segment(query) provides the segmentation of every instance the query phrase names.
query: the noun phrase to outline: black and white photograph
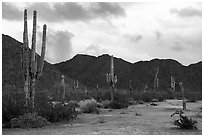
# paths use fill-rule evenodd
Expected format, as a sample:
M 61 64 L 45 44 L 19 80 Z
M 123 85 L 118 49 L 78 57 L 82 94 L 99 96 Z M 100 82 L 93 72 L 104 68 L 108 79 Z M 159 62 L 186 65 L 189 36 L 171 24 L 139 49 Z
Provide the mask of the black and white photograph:
M 202 1 L 165 0 L 165 2 L 159 1 L 117 1 L 74 1 L 46 2 L 34 1 L 30 2 L 10 1 L 1 2 L 2 12 L 2 81 L 2 135 L 202 135 Z

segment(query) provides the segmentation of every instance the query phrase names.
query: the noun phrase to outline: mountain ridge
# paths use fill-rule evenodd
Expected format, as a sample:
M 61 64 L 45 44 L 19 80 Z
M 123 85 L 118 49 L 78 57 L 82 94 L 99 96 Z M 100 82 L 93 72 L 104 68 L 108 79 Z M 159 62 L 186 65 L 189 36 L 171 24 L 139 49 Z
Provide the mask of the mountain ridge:
M 129 89 L 128 83 L 131 79 L 133 89 L 139 90 L 143 90 L 146 83 L 150 89 L 153 89 L 153 84 L 155 73 L 155 68 L 159 66 L 159 86 L 160 90 L 168 90 L 170 86 L 170 77 L 173 76 L 176 78 L 176 82 L 183 81 L 185 89 L 192 90 L 193 92 L 202 91 L 202 61 L 185 66 L 179 62 L 175 60 L 171 59 L 160 59 L 156 58 L 149 61 L 140 61 L 133 63 L 126 61 L 121 58 L 114 57 L 115 70 L 115 74 L 118 78 L 118 82 L 116 84 L 116 88 L 123 89 Z M 98 84 L 100 88 L 108 88 L 108 84 L 106 82 L 106 73 L 110 73 L 110 55 L 106 54 L 101 55 L 97 57 L 84 54 L 76 54 L 72 59 L 54 64 L 50 64 L 46 60 L 43 72 L 43 76 L 37 83 L 37 90 L 41 90 L 43 89 L 50 90 L 53 85 L 57 82 L 60 82 L 61 74 L 65 75 L 65 80 L 68 85 L 72 85 L 74 80 L 79 80 L 80 83 L 90 88 L 94 87 Z M 21 69 L 20 56 L 20 46 L 22 43 L 7 35 L 2 34 L 2 85 L 4 90 L 7 85 L 11 86 L 13 84 L 22 90 L 23 82 L 23 74 Z
M 120 58 L 114 58 L 115 66 L 115 73 L 118 77 L 118 83 L 116 84 L 118 88 L 128 89 L 128 83 L 130 79 L 136 85 L 132 86 L 136 89 L 141 90 L 143 89 L 146 82 L 150 88 L 154 88 L 153 87 L 154 76 L 155 74 L 154 70 L 158 65 L 160 69 L 159 75 L 161 86 L 161 90 L 168 90 L 170 83 L 170 75 L 176 77 L 177 82 L 183 81 L 184 83 L 188 83 L 184 86 L 190 90 L 197 90 L 201 91 L 202 90 L 202 61 L 186 66 L 175 60 L 171 59 L 160 59 L 156 58 L 149 61 L 140 61 L 133 63 L 128 62 Z M 57 63 L 53 65 L 59 70 L 63 72 L 70 76 L 71 78 L 78 79 L 83 83 L 89 87 L 95 87 L 96 84 L 98 84 L 102 87 L 107 87 L 106 79 L 105 75 L 110 71 L 110 55 L 106 54 L 101 55 L 97 57 L 93 56 L 77 54 L 73 58 L 62 63 Z M 201 81 L 201 82 L 197 82 L 196 86 L 193 88 L 188 80 L 193 79 L 196 81 Z M 86 68 L 80 63 L 84 61 L 85 59 L 86 64 Z M 191 75 L 185 76 L 185 73 L 194 73 Z M 83 68 L 79 73 L 77 70 L 78 68 Z M 197 72 L 191 72 L 196 68 L 201 68 L 196 70 Z M 87 58 L 91 58 L 91 62 L 87 61 Z M 200 80 L 195 80 L 197 76 Z M 193 69 L 188 70 L 190 66 Z M 195 88 L 197 86 L 200 88 Z M 74 59 L 78 58 L 78 60 Z

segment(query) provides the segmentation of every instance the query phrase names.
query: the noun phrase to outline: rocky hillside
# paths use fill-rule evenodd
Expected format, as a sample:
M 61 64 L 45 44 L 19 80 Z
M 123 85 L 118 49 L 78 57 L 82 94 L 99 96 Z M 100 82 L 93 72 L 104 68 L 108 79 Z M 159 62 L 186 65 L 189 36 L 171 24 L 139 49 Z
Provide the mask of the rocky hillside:
M 150 89 L 153 89 L 153 85 L 155 73 L 155 69 L 159 66 L 159 72 L 158 76 L 159 80 L 159 90 L 168 90 L 170 86 L 170 77 L 173 76 L 175 77 L 177 84 L 181 81 L 184 83 L 184 88 L 196 92 L 202 90 L 202 62 L 195 63 L 188 66 L 184 66 L 176 60 L 168 59 L 155 59 L 148 61 L 141 61 L 134 63 L 130 63 L 122 59 L 118 58 L 114 58 L 115 69 L 115 73 L 118 77 L 117 88 L 128 89 L 128 84 L 131 79 L 132 85 L 134 89 L 143 90 L 146 83 Z M 106 54 L 97 57 L 85 55 L 78 54 L 70 60 L 53 65 L 60 71 L 67 74 L 69 76 L 74 79 L 77 79 L 89 87 L 94 87 L 97 83 L 101 87 L 107 87 L 106 78 L 106 73 L 110 71 L 110 56 Z
M 21 67 L 21 58 L 20 60 L 21 54 L 21 48 L 22 43 L 21 43 L 7 35 L 2 35 L 2 90 L 6 92 L 6 91 L 10 91 L 23 92 L 23 88 L 24 82 L 23 73 Z M 42 77 L 38 80 L 37 79 L 36 90 L 37 92 L 42 91 L 49 91 L 53 89 L 54 87 L 58 86 L 61 80 L 61 76 L 63 73 L 62 73 L 56 69 L 53 65 L 45 61 Z M 73 80 L 70 78 L 65 74 L 64 74 L 66 83 L 71 86 L 73 84 Z

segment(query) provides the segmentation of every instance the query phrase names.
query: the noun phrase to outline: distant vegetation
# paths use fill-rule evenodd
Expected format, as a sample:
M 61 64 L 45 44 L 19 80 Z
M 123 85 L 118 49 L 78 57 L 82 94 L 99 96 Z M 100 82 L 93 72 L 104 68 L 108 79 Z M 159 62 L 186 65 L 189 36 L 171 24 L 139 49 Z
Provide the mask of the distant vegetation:
M 190 102 L 194 102 L 202 99 L 202 62 L 201 62 L 187 66 L 182 65 L 176 61 L 172 60 L 161 60 L 157 59 L 150 61 L 139 62 L 132 64 L 121 59 L 114 58 L 115 68 L 115 73 L 118 79 L 115 88 L 114 101 L 111 101 L 111 90 L 106 81 L 106 73 L 109 72 L 110 66 L 110 55 L 104 55 L 96 57 L 85 55 L 78 55 L 66 62 L 53 65 L 45 62 L 42 76 L 36 84 L 35 111 L 38 116 L 45 118 L 50 122 L 55 122 L 74 119 L 76 118 L 78 113 L 75 108 L 77 107 L 78 102 L 85 99 L 89 100 L 93 99 L 97 101 L 97 104 L 90 103 L 83 108 L 82 113 L 98 113 L 98 103 L 101 103 L 103 108 L 107 108 L 116 109 L 125 108 L 134 103 L 139 104 L 145 102 L 150 102 L 153 100 L 163 101 L 167 99 L 182 99 L 182 95 L 181 90 L 178 84 L 175 85 L 175 90 L 173 93 L 170 87 L 170 78 L 172 74 L 175 77 L 176 81 L 184 81 L 185 97 Z M 25 106 L 25 94 L 23 90 L 23 82 L 24 80 L 20 62 L 21 43 L 6 35 L 2 35 L 2 119 L 4 124 L 10 122 L 11 119 L 21 116 L 28 111 Z M 159 71 L 158 75 L 159 81 L 159 88 L 154 92 L 154 80 L 155 74 L 154 70 L 155 66 L 159 66 Z M 63 92 L 60 84 L 62 75 L 64 75 L 65 87 L 65 95 L 62 96 Z M 74 82 L 79 81 L 77 88 Z M 85 93 L 85 84 L 87 87 L 87 93 Z M 131 92 L 129 85 L 131 79 Z

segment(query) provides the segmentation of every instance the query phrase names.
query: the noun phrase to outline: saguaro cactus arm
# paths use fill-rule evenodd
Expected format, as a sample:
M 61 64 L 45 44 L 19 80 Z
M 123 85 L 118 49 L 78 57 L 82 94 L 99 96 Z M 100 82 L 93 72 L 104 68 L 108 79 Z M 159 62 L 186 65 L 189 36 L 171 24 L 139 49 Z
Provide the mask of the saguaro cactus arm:
M 154 90 L 155 92 L 156 88 L 158 88 L 159 80 L 158 79 L 159 67 L 158 68 L 157 66 L 156 71 L 154 82 Z
M 186 110 L 186 106 L 185 97 L 184 93 L 183 82 L 179 82 L 179 84 L 181 88 L 182 92 L 183 104 L 183 110 Z
M 47 27 L 46 24 L 44 24 L 43 29 L 43 33 L 42 44 L 41 55 L 40 62 L 38 70 L 38 76 L 41 76 L 42 74 L 44 63 L 45 54 L 46 46 L 46 31 Z
M 112 54 L 111 59 L 110 72 L 111 78 L 113 81 L 114 77 L 114 63 L 113 56 Z
M 24 83 L 25 100 L 25 106 L 28 106 L 28 102 L 30 98 L 29 93 L 30 78 L 29 71 L 29 56 L 28 35 L 27 20 L 27 10 L 24 10 L 24 25 L 23 38 L 23 42 L 21 56 L 22 70 L 23 68 L 24 80 L 25 80 Z
M 113 55 L 111 56 L 110 67 L 110 73 L 107 73 L 106 76 L 106 80 L 109 85 L 110 86 L 112 90 L 111 91 L 111 99 L 113 102 L 113 97 L 114 99 L 113 95 L 115 90 L 115 84 L 117 81 L 117 76 L 114 76 L 114 66 Z
M 176 84 L 175 79 L 172 75 L 171 78 L 171 88 L 174 93 L 175 89 L 175 82 Z
M 37 67 L 36 52 L 36 33 L 37 19 L 37 13 L 35 10 L 33 13 L 33 26 L 32 39 L 31 54 L 31 72 L 34 76 L 35 75 Z

